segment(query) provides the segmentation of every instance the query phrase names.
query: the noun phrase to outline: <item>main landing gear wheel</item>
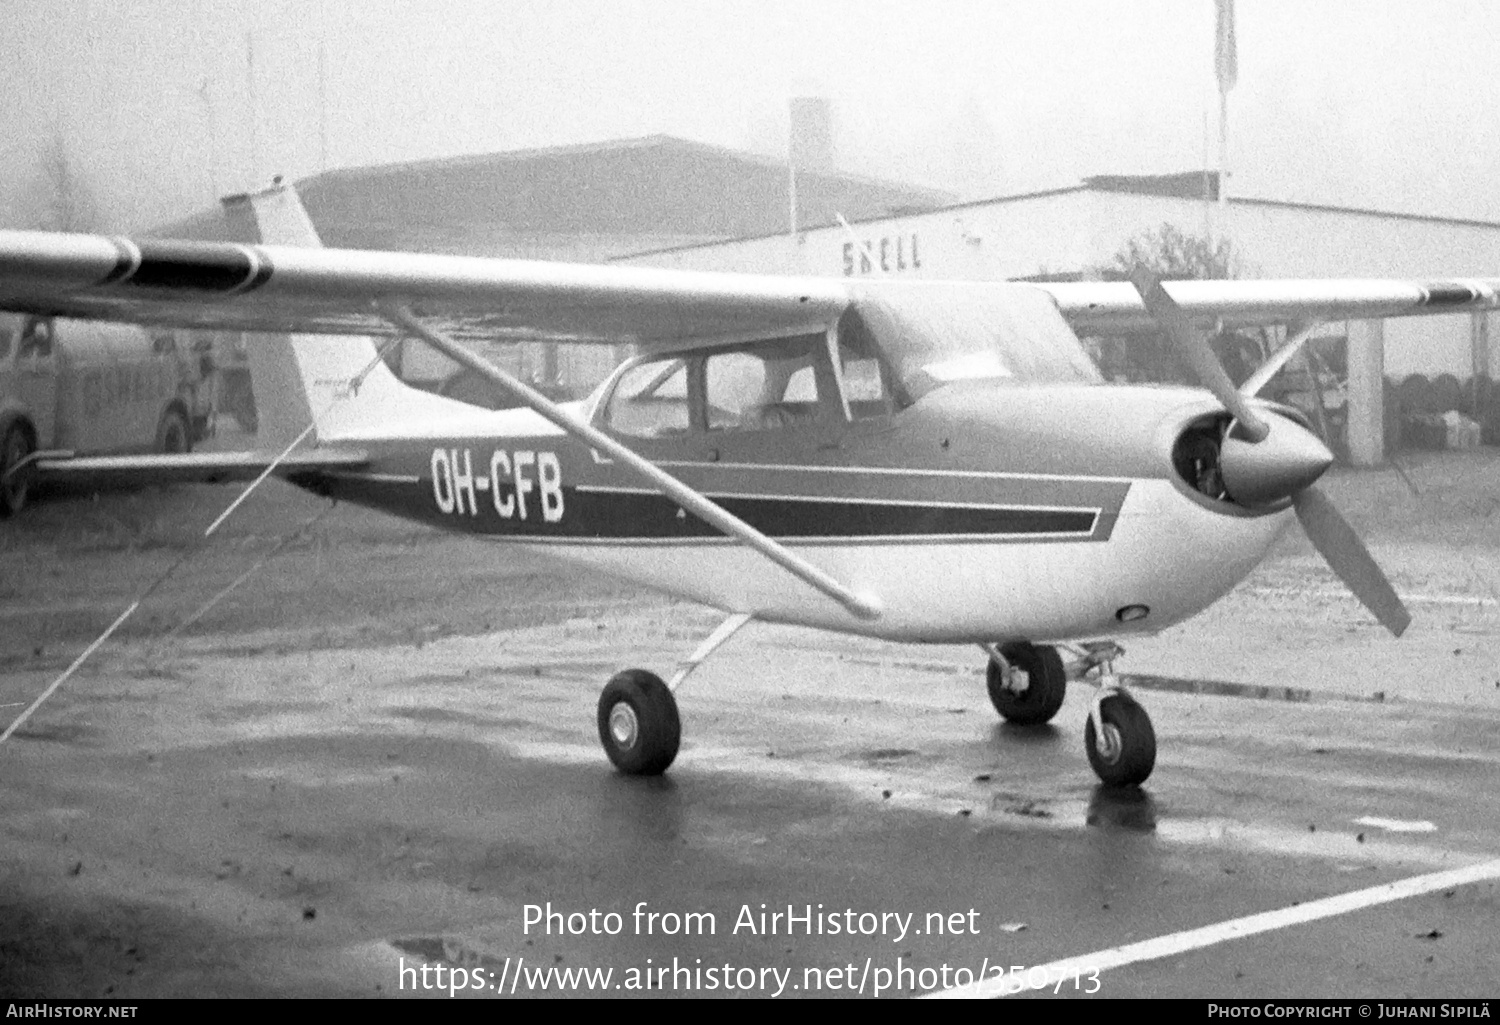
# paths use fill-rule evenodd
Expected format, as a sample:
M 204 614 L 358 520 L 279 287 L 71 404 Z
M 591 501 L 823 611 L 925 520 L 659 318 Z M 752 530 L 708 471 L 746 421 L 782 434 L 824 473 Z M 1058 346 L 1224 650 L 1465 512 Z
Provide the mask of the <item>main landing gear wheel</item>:
M 616 674 L 605 687 L 599 700 L 597 721 L 600 740 L 611 762 L 622 772 L 629 775 L 660 775 L 671 765 L 679 749 L 681 731 L 680 720 L 675 697 L 659 677 L 645 670 L 631 669 Z
M 1021 642 L 1004 645 L 1000 649 L 1001 654 L 1014 670 L 1024 672 L 1028 681 L 1025 691 L 1017 691 L 1006 687 L 1003 670 L 992 658 L 987 667 L 987 687 L 993 706 L 1003 718 L 1018 725 L 1040 725 L 1052 720 L 1063 703 L 1066 693 L 1066 672 L 1056 648 Z
M 1098 776 L 1106 785 L 1123 787 L 1137 785 L 1145 781 L 1153 771 L 1156 754 L 1156 741 L 1153 726 L 1144 708 L 1127 694 L 1116 692 L 1099 698 L 1098 717 L 1103 726 L 1102 735 L 1096 729 L 1094 715 L 1088 718 L 1085 729 L 1085 742 L 1088 759 Z

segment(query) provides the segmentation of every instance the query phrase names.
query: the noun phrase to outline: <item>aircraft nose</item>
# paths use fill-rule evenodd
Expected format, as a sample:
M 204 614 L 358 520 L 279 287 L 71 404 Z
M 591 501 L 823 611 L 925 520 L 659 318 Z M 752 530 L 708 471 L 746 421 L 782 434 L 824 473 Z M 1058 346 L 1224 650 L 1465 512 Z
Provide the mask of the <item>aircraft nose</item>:
M 1265 418 L 1270 426 L 1269 434 L 1259 442 L 1251 442 L 1236 436 L 1236 432 L 1231 429 L 1221 443 L 1220 464 L 1225 489 L 1232 500 L 1246 506 L 1262 505 L 1292 497 L 1314 483 L 1333 464 L 1334 456 L 1322 441 L 1300 425 L 1282 416 L 1272 415 Z

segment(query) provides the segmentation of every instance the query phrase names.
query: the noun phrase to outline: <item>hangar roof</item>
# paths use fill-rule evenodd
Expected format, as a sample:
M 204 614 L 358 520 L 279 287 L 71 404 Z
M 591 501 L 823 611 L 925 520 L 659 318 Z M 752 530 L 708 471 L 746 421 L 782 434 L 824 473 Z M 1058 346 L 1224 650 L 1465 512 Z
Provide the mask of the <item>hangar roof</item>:
M 1135 174 L 1131 175 L 1113 174 L 1088 176 L 1083 179 L 1083 187 L 1100 191 L 1131 193 L 1193 199 L 1218 200 L 1219 175 L 1218 171 L 1189 171 L 1163 174 Z
M 786 161 L 666 135 L 328 171 L 297 182 L 306 207 L 327 244 L 341 247 L 590 259 L 672 245 L 774 233 L 788 229 L 788 174 Z M 840 172 L 799 169 L 796 183 L 800 223 L 830 223 L 838 213 L 855 220 L 932 210 L 953 202 L 954 197 L 940 191 Z M 156 230 L 155 234 L 182 237 L 223 237 L 227 229 L 216 209 Z

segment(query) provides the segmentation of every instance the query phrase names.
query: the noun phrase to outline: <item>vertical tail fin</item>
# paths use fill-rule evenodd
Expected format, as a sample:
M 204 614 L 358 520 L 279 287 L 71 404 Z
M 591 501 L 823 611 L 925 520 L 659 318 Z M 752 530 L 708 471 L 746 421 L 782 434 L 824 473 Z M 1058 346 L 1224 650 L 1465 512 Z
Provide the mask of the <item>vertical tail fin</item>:
M 323 244 L 294 187 L 283 184 L 279 176 L 270 188 L 256 193 L 247 193 L 225 197 L 222 201 L 226 215 L 237 236 L 254 239 L 266 244 L 295 246 L 306 248 L 322 248 Z
M 258 338 L 248 348 L 260 425 L 257 439 L 263 448 L 283 448 L 315 422 L 315 441 L 376 436 L 390 432 L 398 424 L 463 412 L 472 413 L 474 408 L 413 389 L 398 379 L 381 360 L 374 340 L 355 336 L 269 335 Z M 323 244 L 294 187 L 277 181 L 269 190 L 224 198 L 225 213 L 239 237 L 249 237 L 265 244 L 319 248 Z

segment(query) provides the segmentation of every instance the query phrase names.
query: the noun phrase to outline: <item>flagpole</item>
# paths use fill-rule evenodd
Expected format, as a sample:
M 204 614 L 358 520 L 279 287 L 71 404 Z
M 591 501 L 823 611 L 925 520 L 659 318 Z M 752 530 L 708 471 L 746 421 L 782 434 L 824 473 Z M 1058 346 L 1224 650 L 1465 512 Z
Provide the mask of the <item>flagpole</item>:
M 1228 94 L 1237 82 L 1238 68 L 1234 18 L 1234 0 L 1215 0 L 1215 71 L 1219 94 L 1219 166 L 1217 200 L 1218 211 L 1217 226 L 1221 237 L 1228 237 L 1227 207 L 1229 170 L 1228 163 L 1228 141 L 1227 124 Z
M 1219 221 L 1221 225 L 1225 223 L 1225 214 L 1227 207 L 1229 170 L 1228 165 L 1227 110 L 1228 91 L 1221 89 L 1219 96 L 1219 176 L 1218 193 Z
M 798 220 L 795 161 L 789 158 L 788 165 L 788 187 L 790 235 L 795 243 L 798 233 Z
M 1216 197 L 1211 186 L 1210 143 L 1209 110 L 1206 102 L 1202 109 L 1202 153 L 1201 157 L 1202 177 L 1202 195 L 1205 236 L 1211 252 L 1215 241 L 1215 207 Z
M 797 168 L 798 152 L 796 115 L 793 105 L 789 100 L 788 106 L 789 116 L 789 128 L 787 140 L 788 195 L 789 233 L 791 246 L 792 264 L 797 272 L 801 273 L 804 269 L 802 262 L 797 190 Z

